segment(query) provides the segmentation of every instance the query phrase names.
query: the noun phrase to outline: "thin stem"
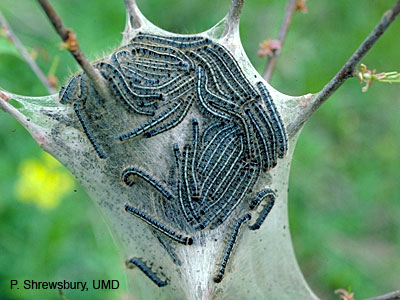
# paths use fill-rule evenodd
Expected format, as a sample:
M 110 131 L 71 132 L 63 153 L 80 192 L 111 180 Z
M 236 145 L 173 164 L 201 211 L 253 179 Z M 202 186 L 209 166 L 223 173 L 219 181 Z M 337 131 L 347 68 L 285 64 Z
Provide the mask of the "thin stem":
M 389 300 L 400 299 L 400 290 L 398 290 L 384 295 L 371 298 L 365 299 L 366 300 Z
M 226 27 L 224 32 L 222 36 L 224 37 L 225 36 L 233 34 L 238 31 L 239 27 L 240 18 L 244 2 L 244 0 L 232 0 L 228 14 L 226 18 Z
M 11 95 L 9 95 L 6 91 L 0 90 L 0 99 L 1 99 L 7 102 L 12 98 Z
M 280 44 L 282 48 L 282 46 L 286 38 L 288 30 L 290 26 L 294 13 L 296 10 L 296 6 L 297 0 L 289 0 L 287 4 L 285 13 L 283 21 L 280 30 L 278 34 L 277 40 L 280 41 Z M 281 49 L 277 49 L 267 56 L 267 62 L 265 70 L 263 77 L 267 82 L 269 82 L 273 72 L 275 65 L 276 62 L 281 52 Z
M 323 89 L 312 97 L 309 103 L 306 104 L 304 108 L 296 118 L 289 126 L 288 131 L 290 136 L 293 136 L 311 116 L 348 78 L 355 76 L 356 67 L 373 46 L 398 16 L 400 12 L 400 0 L 397 0 L 393 7 L 389 11 L 385 12 L 380 21 L 341 69 L 339 71 Z
M 127 13 L 129 17 L 130 26 L 134 29 L 140 28 L 142 26 L 142 22 L 141 17 L 137 12 L 137 5 L 136 0 L 124 0 Z
M 58 294 L 62 300 L 68 300 L 68 298 L 63 294 L 62 289 L 59 289 L 58 292 Z
M 5 31 L 6 36 L 10 39 L 22 56 L 26 62 L 50 94 L 55 94 L 56 92 L 55 88 L 50 84 L 47 78 L 38 66 L 35 61 L 32 57 L 28 52 L 22 43 L 13 31 L 1 11 L 0 12 L 0 22 Z
M 62 20 L 48 1 L 49 0 L 38 0 L 39 3 L 52 23 L 55 29 L 62 39 L 68 46 L 68 49 L 75 59 L 79 64 L 92 82 L 95 88 L 100 95 L 104 98 L 109 98 L 109 91 L 106 84 L 105 79 L 101 75 L 89 62 L 83 52 L 82 52 L 76 39 L 76 36 L 72 30 L 65 27 Z

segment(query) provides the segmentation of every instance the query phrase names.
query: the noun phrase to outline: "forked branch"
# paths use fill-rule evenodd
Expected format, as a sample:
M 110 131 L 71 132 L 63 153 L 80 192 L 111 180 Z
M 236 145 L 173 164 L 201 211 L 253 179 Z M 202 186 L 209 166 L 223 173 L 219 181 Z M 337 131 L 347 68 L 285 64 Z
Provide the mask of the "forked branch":
M 25 47 L 19 39 L 17 35 L 15 34 L 4 16 L 0 10 L 0 23 L 5 31 L 6 36 L 10 39 L 22 56 L 26 62 L 35 74 L 45 87 L 50 94 L 57 93 L 53 86 L 49 83 L 48 79 L 38 66 L 35 61 L 32 57 L 28 52 Z
M 49 0 L 38 0 L 39 3 L 52 23 L 55 29 L 62 39 L 66 44 L 70 52 L 82 68 L 86 74 L 93 84 L 98 93 L 104 98 L 109 98 L 109 92 L 106 83 L 104 79 L 101 75 L 89 62 L 83 52 L 82 52 L 76 39 L 76 36 L 72 30 L 65 27 L 61 18 L 60 17 L 48 1 Z
M 339 71 L 323 89 L 312 97 L 310 101 L 306 104 L 304 108 L 292 123 L 288 126 L 288 132 L 290 136 L 293 136 L 322 104 L 350 77 L 356 76 L 356 67 L 362 59 L 371 49 L 378 40 L 398 16 L 400 12 L 400 0 L 397 0 L 393 7 L 389 11 L 385 12 L 380 21 L 341 69 Z

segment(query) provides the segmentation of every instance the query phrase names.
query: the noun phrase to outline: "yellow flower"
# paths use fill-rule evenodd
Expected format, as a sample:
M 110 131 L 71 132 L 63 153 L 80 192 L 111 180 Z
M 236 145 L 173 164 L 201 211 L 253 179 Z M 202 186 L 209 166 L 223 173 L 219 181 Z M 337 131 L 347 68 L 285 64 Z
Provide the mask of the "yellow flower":
M 20 201 L 28 203 L 33 202 L 41 208 L 44 209 L 52 209 L 58 205 L 62 197 L 70 191 L 74 186 L 74 181 L 71 175 L 66 172 L 62 167 L 60 163 L 47 153 L 44 153 L 41 159 L 30 159 L 26 160 L 20 165 L 19 172 L 19 178 L 16 184 L 16 193 Z

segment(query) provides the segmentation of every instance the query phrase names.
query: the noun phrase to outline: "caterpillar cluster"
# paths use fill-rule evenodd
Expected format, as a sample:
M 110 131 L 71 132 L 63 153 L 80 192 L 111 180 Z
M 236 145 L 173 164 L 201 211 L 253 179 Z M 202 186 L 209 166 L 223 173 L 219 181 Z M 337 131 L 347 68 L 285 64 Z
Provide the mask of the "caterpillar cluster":
M 233 56 L 221 45 L 208 38 L 196 36 L 161 36 L 139 33 L 128 45 L 119 49 L 108 58 L 93 64 L 108 83 L 112 96 L 135 114 L 149 116 L 146 121 L 113 137 L 116 143 L 124 143 L 135 138 L 150 138 L 168 131 L 181 123 L 193 106 L 197 105 L 203 117 L 210 120 L 203 129 L 196 119 L 192 120 L 192 140 L 180 149 L 177 144 L 171 145 L 175 160 L 171 165 L 176 169 L 176 187 L 166 187 L 146 172 L 134 166 L 121 170 L 122 181 L 128 186 L 132 186 L 133 178 L 138 177 L 157 190 L 166 201 L 176 203 L 180 210 L 179 214 L 190 229 L 188 233 L 184 233 L 181 228 L 169 220 L 162 220 L 129 204 L 125 204 L 126 211 L 142 220 L 169 238 L 181 244 L 189 245 L 195 242 L 190 235 L 190 231 L 216 228 L 225 222 L 252 191 L 261 173 L 276 167 L 278 158 L 283 158 L 288 150 L 288 142 L 284 124 L 266 86 L 260 81 L 253 86 L 244 74 Z M 99 159 L 107 159 L 107 153 L 101 148 L 80 108 L 88 99 L 89 79 L 82 73 L 73 77 L 59 93 L 60 103 L 72 105 L 83 130 Z M 265 189 L 257 193 L 250 201 L 249 209 L 255 209 L 266 202 L 256 221 L 247 228 L 254 230 L 259 229 L 273 206 L 275 195 L 271 189 Z M 221 281 L 240 228 L 251 219 L 251 214 L 247 213 L 235 221 L 215 277 L 216 282 Z

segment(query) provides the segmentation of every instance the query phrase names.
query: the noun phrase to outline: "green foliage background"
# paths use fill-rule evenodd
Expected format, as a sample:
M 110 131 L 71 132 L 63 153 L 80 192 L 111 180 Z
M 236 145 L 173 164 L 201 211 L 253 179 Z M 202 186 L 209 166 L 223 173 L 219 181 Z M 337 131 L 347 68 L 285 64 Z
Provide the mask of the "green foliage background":
M 304 129 L 295 152 L 290 181 L 289 212 L 295 250 L 301 267 L 313 290 L 323 299 L 339 299 L 332 292 L 339 287 L 354 290 L 357 300 L 399 289 L 400 275 L 400 85 L 374 84 L 367 93 L 361 93 L 361 87 L 357 79 L 348 81 L 315 115 Z M 81 187 L 77 185 L 54 210 L 44 211 L 33 204 L 18 202 L 14 188 L 18 175 L 19 164 L 29 158 L 40 158 L 41 150 L 25 130 L 9 116 L 0 111 L 0 299 L 60 299 L 54 291 L 10 291 L 10 279 L 63 280 L 124 279 L 123 266 L 105 224 Z M 275 88 L 287 94 L 298 95 L 319 91 L 359 45 L 394 0 L 335 0 L 307 0 L 308 14 L 296 13 L 294 20 L 271 83 Z M 122 0 L 61 0 L 52 1 L 67 25 L 75 30 L 82 48 L 92 61 L 118 47 L 125 21 L 125 14 Z M 52 61 L 57 56 L 60 60 L 56 73 L 61 85 L 78 67 L 68 53 L 59 49 L 60 41 L 36 2 L 31 0 L 1 0 L 0 8 L 19 37 L 28 48 L 39 52 L 37 62 L 46 73 L 49 69 Z M 168 30 L 181 33 L 192 33 L 205 30 L 222 18 L 229 7 L 229 0 L 140 0 L 139 6 L 147 17 L 156 24 Z M 275 38 L 282 19 L 286 0 L 246 0 L 241 25 L 241 38 L 250 59 L 261 73 L 266 61 L 256 55 L 259 43 L 268 37 Z M 46 91 L 12 46 L 3 39 L 0 43 L 0 87 L 13 92 L 26 95 L 45 95 Z M 400 21 L 396 22 L 362 62 L 379 71 L 400 71 L 399 39 Z M 122 286 L 118 291 L 64 292 L 68 299 L 122 299 L 126 287 Z

